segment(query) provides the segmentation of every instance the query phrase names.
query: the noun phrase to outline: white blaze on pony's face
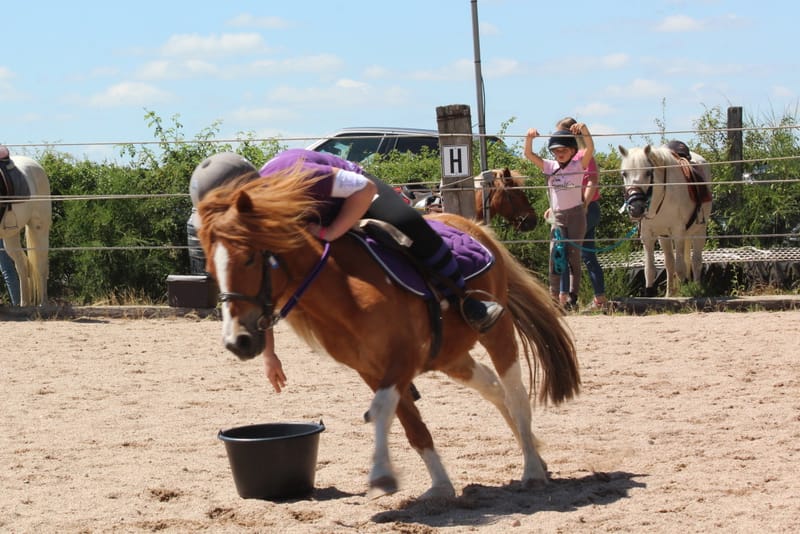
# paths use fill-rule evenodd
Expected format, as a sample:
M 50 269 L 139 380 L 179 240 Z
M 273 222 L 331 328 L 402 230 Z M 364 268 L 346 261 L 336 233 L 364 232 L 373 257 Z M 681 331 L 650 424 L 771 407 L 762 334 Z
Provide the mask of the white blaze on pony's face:
M 230 292 L 229 276 L 228 269 L 228 261 L 229 255 L 227 249 L 218 242 L 214 248 L 213 258 L 214 268 L 219 289 L 221 293 L 226 293 Z M 230 311 L 231 305 L 230 300 L 222 303 L 221 307 L 222 313 L 222 330 L 223 344 L 227 345 L 228 340 L 234 338 L 237 326 L 233 320 Z
M 222 299 L 222 339 L 223 345 L 241 359 L 251 359 L 264 349 L 265 343 L 264 333 L 258 329 L 258 321 L 261 315 L 260 309 L 246 299 L 229 299 Z M 231 252 L 218 240 L 213 247 L 213 268 L 221 296 L 243 294 L 234 288 Z

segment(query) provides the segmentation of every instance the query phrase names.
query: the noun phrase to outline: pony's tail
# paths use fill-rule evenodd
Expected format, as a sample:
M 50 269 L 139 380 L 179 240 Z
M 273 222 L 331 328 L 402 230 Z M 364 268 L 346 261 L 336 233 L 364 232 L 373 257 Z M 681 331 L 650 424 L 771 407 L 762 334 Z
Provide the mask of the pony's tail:
M 27 283 L 30 289 L 30 293 L 31 302 L 36 305 L 43 305 L 47 303 L 47 282 L 49 275 L 49 265 L 48 261 L 49 243 L 49 232 L 43 234 L 39 231 L 27 227 L 25 237 L 27 250 L 26 259 L 28 266 L 28 280 L 21 280 L 21 283 Z
M 562 319 L 561 313 L 553 301 L 546 287 L 504 247 L 497 247 L 507 271 L 508 283 L 508 308 L 511 313 L 526 356 L 532 350 L 543 371 L 542 382 L 539 392 L 539 401 L 543 403 L 550 401 L 556 405 L 570 399 L 579 393 L 581 382 L 575 346 L 571 332 Z

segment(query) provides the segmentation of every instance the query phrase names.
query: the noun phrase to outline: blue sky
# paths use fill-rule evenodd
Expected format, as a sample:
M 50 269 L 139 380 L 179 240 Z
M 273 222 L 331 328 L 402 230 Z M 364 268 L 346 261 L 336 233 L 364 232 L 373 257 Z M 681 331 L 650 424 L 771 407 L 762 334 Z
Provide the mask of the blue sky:
M 478 133 L 471 1 L 467 0 L 406 0 L 402 2 L 357 0 L 285 2 L 269 1 L 74 2 L 19 2 L 4 11 L 3 45 L 0 57 L 0 107 L 3 117 L 0 144 L 137 142 L 154 140 L 144 117 L 147 108 L 167 121 L 177 114 L 188 138 L 221 120 L 220 139 L 234 138 L 238 132 L 252 132 L 258 137 L 280 136 L 296 147 L 345 126 L 392 126 L 436 128 L 436 106 L 470 104 Z M 663 121 L 668 131 L 685 131 L 709 108 L 738 106 L 757 120 L 796 112 L 800 87 L 800 62 L 793 44 L 800 8 L 789 2 L 770 10 L 766 2 L 712 0 L 627 2 L 502 0 L 477 0 L 482 70 L 486 86 L 486 133 L 496 133 L 504 122 L 515 119 L 506 133 L 521 137 L 530 126 L 547 132 L 564 115 L 574 115 L 598 135 L 657 131 L 656 120 Z M 108 147 L 83 146 L 63 149 L 95 160 L 116 152 Z M 607 136 L 599 140 L 598 150 L 629 141 L 627 136 Z

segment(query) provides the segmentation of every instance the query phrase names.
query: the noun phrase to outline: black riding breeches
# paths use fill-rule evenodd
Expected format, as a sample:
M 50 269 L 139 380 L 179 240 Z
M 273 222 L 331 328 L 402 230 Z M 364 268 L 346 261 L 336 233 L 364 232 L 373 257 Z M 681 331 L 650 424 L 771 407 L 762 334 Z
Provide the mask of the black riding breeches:
M 390 186 L 381 180 L 369 174 L 364 175 L 376 184 L 379 192 L 364 216 L 392 224 L 412 240 L 409 250 L 412 255 L 443 276 L 449 279 L 459 288 L 463 288 L 465 284 L 460 270 L 450 249 L 437 232 L 426 222 L 421 213 L 405 202 L 403 198 Z M 445 294 L 450 292 L 443 288 Z

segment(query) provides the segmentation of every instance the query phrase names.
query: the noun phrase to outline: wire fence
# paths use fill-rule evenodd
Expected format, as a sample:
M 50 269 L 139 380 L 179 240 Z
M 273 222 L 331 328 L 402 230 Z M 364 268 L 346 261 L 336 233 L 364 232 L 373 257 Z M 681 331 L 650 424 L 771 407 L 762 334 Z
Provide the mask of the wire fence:
M 6 147 L 24 152 L 70 148 L 183 145 L 203 144 L 236 146 L 245 143 L 279 142 L 283 144 L 302 143 L 327 138 L 323 137 L 278 137 L 243 139 L 239 138 L 199 140 L 113 141 L 41 143 L 7 143 Z M 744 247 L 740 249 L 716 249 L 720 252 L 704 251 L 704 263 L 719 261 L 775 261 L 785 258 L 796 262 L 800 247 L 787 249 L 777 248 L 774 252 Z M 630 141 L 636 138 L 643 138 L 688 135 L 727 135 L 733 132 L 780 130 L 798 130 L 800 125 L 793 124 L 773 127 L 733 128 L 718 129 L 635 132 L 610 134 L 592 133 L 595 139 L 622 138 Z M 189 198 L 188 193 L 91 195 L 55 195 L 25 199 L 14 197 L 0 197 L 0 201 L 26 202 L 48 198 L 54 202 Z M 742 180 L 727 180 L 723 182 L 697 182 L 696 185 L 707 185 L 712 188 L 736 186 L 753 187 L 799 183 L 800 178 L 775 178 L 755 173 L 745 174 Z M 162 244 L 158 245 L 95 246 L 70 246 L 52 247 L 50 251 L 119 251 L 156 250 L 160 251 L 192 249 L 189 245 Z M 608 181 L 619 181 L 619 169 L 599 169 L 601 191 L 619 195 L 621 206 L 623 183 L 608 183 Z M 800 156 L 782 156 L 776 157 L 707 162 L 711 167 L 754 164 L 762 165 L 775 162 L 800 160 Z M 444 189 L 439 182 L 417 182 L 393 185 L 402 185 L 426 188 L 431 192 L 441 193 L 451 190 L 464 190 L 461 186 L 472 180 L 479 187 L 479 176 L 466 178 Z M 753 235 L 709 235 L 705 237 L 721 241 L 754 238 L 768 238 L 798 241 L 798 233 L 772 233 Z M 613 252 L 600 255 L 601 263 L 608 267 L 640 265 L 643 261 L 636 255 L 641 253 L 633 250 L 626 259 L 616 258 Z M 595 239 L 598 248 L 623 241 L 638 241 L 637 235 Z M 549 243 L 549 239 L 506 240 L 506 244 L 533 243 Z M 547 184 L 518 186 L 519 189 L 543 192 L 547 191 Z M 524 135 L 491 134 L 486 136 L 505 140 L 522 139 Z M 521 176 L 529 181 L 535 177 Z M 448 135 L 432 131 L 441 137 Z M 358 138 L 363 136 L 353 136 L 348 139 Z M 656 260 L 663 261 L 663 255 Z M 668 186 L 677 184 L 658 184 Z M 363 138 L 372 137 L 364 134 Z

